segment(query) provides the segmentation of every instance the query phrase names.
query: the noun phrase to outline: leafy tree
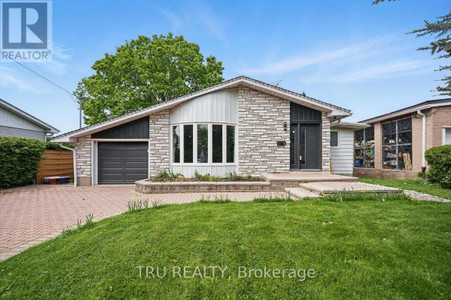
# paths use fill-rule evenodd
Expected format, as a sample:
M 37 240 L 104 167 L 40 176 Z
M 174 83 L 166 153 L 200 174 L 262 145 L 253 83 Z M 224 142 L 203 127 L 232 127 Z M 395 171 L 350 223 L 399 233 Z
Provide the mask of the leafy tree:
M 223 80 L 222 74 L 223 68 L 222 63 L 213 56 L 203 57 L 197 44 L 188 42 L 181 36 L 174 36 L 170 32 L 167 36 L 161 35 L 155 35 L 151 38 L 144 36 L 139 36 L 136 40 L 126 41 L 125 45 L 118 47 L 114 55 L 105 54 L 105 57 L 95 62 L 92 68 L 96 74 L 82 79 L 74 93 L 82 104 L 85 123 L 89 125 L 103 121 L 109 118 L 119 116 L 131 111 L 157 104 L 200 89 L 219 83 Z
M 436 35 L 436 40 L 430 43 L 429 46 L 420 48 L 417 50 L 427 50 L 431 51 L 431 55 L 440 54 L 437 58 L 439 59 L 444 58 L 446 59 L 451 57 L 451 39 L 449 34 L 448 34 L 451 28 L 451 12 L 446 15 L 438 17 L 438 21 L 434 23 L 431 23 L 425 20 L 425 27 L 423 28 L 412 31 L 411 34 L 416 34 L 418 38 L 427 35 Z M 445 82 L 446 86 L 440 86 L 436 88 L 440 95 L 451 95 L 451 76 L 447 75 L 441 81 Z M 451 65 L 446 65 L 444 66 L 440 66 L 437 71 L 451 71 Z

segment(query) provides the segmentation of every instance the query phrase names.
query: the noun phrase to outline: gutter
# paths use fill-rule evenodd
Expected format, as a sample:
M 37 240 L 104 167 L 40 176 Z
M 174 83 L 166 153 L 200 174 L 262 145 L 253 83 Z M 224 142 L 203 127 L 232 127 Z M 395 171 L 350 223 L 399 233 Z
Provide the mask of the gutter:
M 426 170 L 425 154 L 426 144 L 426 115 L 419 110 L 417 112 L 418 115 L 422 116 L 422 172 L 424 173 Z
M 73 149 L 69 147 L 63 145 L 59 145 L 64 149 L 69 150 L 73 152 L 73 159 L 74 183 L 74 187 L 77 187 L 77 167 L 76 165 L 77 161 L 76 157 L 76 153 L 75 149 Z

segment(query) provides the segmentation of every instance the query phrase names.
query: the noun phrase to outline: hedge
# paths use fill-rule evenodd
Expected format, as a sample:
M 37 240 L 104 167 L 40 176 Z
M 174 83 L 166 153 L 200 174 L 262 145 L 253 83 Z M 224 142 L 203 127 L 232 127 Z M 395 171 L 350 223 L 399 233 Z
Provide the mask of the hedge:
M 445 145 L 428 149 L 425 153 L 425 158 L 429 166 L 429 171 L 427 172 L 427 176 L 428 180 L 434 182 L 438 182 L 444 188 L 451 188 L 451 145 Z
M 30 139 L 13 137 L 0 137 L 0 188 L 7 188 L 17 186 L 21 186 L 31 184 L 37 172 L 39 163 L 48 143 L 34 139 Z

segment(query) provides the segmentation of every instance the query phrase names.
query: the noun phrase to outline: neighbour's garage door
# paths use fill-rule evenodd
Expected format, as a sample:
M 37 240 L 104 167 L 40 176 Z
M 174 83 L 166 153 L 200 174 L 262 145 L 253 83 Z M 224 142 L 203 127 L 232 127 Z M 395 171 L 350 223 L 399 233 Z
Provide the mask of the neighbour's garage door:
M 148 155 L 147 151 L 148 147 L 148 143 L 144 142 L 98 142 L 98 184 L 110 184 L 133 183 L 138 180 L 144 179 L 148 177 Z

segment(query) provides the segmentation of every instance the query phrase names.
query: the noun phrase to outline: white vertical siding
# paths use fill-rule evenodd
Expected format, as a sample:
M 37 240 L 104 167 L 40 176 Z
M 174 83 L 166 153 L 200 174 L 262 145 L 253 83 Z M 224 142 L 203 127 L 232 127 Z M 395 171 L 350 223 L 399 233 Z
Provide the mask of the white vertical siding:
M 221 122 L 237 124 L 238 120 L 237 111 L 237 89 L 229 89 L 215 92 L 190 100 L 179 105 L 172 109 L 170 113 L 170 123 L 173 124 L 179 123 L 204 122 Z
M 337 174 L 352 175 L 353 171 L 353 154 L 354 132 L 352 129 L 331 129 L 331 132 L 336 131 L 338 132 L 338 147 L 331 147 L 331 160 L 333 168 L 333 172 Z
M 0 125 L 2 126 L 18 128 L 30 130 L 33 130 L 45 132 L 45 129 L 42 128 L 38 126 L 24 118 L 8 110 L 4 109 L 0 107 Z

